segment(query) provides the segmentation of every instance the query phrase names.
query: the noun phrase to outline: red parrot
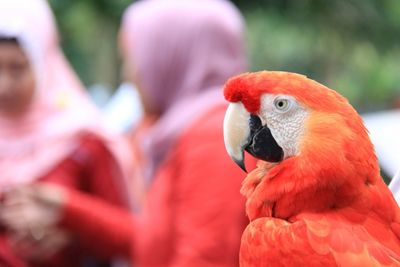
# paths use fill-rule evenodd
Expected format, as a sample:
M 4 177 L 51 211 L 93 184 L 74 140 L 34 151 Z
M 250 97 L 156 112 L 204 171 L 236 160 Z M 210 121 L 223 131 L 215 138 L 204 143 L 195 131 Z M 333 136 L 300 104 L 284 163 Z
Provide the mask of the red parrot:
M 392 195 L 381 177 L 374 149 L 361 118 L 345 98 L 336 92 L 304 76 L 295 73 L 262 71 L 254 73 L 247 73 L 231 78 L 225 85 L 224 94 L 229 103 L 224 122 L 224 138 L 228 154 L 244 169 L 244 151 L 259 159 L 257 168 L 248 174 L 243 183 L 241 191 L 247 199 L 246 211 L 250 221 L 242 236 L 240 254 L 240 267 L 280 266 L 323 267 L 338 266 L 400 266 L 400 216 L 399 209 Z

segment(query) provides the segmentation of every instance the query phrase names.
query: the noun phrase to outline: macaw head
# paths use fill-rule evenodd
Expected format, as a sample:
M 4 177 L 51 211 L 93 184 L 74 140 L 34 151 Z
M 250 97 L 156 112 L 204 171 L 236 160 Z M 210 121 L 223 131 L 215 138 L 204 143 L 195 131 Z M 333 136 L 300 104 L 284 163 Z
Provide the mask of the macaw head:
M 284 72 L 263 71 L 254 73 L 245 73 L 230 79 L 226 84 L 224 90 L 225 97 L 230 103 L 224 119 L 224 138 L 227 151 L 231 158 L 244 170 L 244 150 L 259 159 L 258 168 L 246 177 L 241 192 L 248 197 L 248 210 L 251 205 L 263 207 L 268 203 L 270 213 L 273 207 L 284 216 L 294 214 L 301 209 L 320 210 L 329 207 L 344 205 L 346 201 L 351 201 L 359 196 L 362 189 L 374 183 L 380 178 L 378 163 L 373 147 L 361 118 L 345 98 L 336 92 L 302 75 Z M 308 203 L 304 204 L 294 201 L 300 198 Z M 254 208 L 255 212 L 247 212 L 256 215 L 259 209 Z
M 339 154 L 357 152 L 355 151 L 347 151 L 349 143 L 360 142 L 367 143 L 367 148 L 373 151 L 368 135 L 361 118 L 344 97 L 332 90 L 302 75 L 293 73 L 269 71 L 264 71 L 253 73 L 247 73 L 231 78 L 226 84 L 224 90 L 225 99 L 231 102 L 227 110 L 224 122 L 224 138 L 227 152 L 237 164 L 244 169 L 244 150 L 257 158 L 269 162 L 281 162 L 289 158 L 304 155 L 312 149 L 333 158 Z

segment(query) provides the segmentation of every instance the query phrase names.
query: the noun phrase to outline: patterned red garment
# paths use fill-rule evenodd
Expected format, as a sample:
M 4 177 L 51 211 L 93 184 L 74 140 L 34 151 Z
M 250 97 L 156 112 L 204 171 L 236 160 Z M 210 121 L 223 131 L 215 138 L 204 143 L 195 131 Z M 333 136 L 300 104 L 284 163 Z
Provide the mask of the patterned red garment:
M 80 146 L 67 158 L 60 163 L 50 172 L 36 181 L 41 182 L 45 182 L 54 183 L 69 188 L 84 192 L 96 199 L 101 199 L 102 202 L 108 203 L 114 207 L 127 208 L 126 194 L 123 192 L 121 172 L 113 156 L 100 138 L 90 133 L 85 133 L 80 138 Z M 43 262 L 33 264 L 30 266 L 45 267 L 51 267 L 55 266 L 62 267 L 82 266 L 82 262 L 94 257 L 90 250 L 82 244 L 77 241 L 50 259 Z M 14 267 L 19 267 L 19 265 L 8 265 Z M 2 251 L 0 243 L 0 253 Z

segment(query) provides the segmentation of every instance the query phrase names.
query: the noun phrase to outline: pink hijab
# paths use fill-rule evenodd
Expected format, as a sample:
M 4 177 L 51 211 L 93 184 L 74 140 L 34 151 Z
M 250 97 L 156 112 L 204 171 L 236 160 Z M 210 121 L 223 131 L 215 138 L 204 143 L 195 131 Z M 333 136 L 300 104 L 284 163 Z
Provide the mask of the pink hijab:
M 245 71 L 246 65 L 246 59 L 243 38 L 243 19 L 239 12 L 229 1 L 219 0 L 147 0 L 134 3 L 127 10 L 124 15 L 120 33 L 121 46 L 126 60 L 132 61 L 135 68 L 135 74 L 139 82 L 138 86 L 145 97 L 162 115 L 144 137 L 141 143 L 141 148 L 147 160 L 144 176 L 149 180 L 179 136 L 190 123 L 216 105 L 224 102 L 222 94 L 222 86 L 229 77 Z
M 57 32 L 53 15 L 45 0 L 0 0 L 0 36 L 16 38 L 26 53 L 35 71 L 37 88 L 34 100 L 27 113 L 16 120 L 0 115 L 0 191 L 14 186 L 31 182 L 45 174 L 77 147 L 77 136 L 84 130 L 90 128 L 93 121 L 98 116 L 95 107 L 90 103 L 89 98 L 85 95 L 83 87 L 63 56 L 59 46 Z

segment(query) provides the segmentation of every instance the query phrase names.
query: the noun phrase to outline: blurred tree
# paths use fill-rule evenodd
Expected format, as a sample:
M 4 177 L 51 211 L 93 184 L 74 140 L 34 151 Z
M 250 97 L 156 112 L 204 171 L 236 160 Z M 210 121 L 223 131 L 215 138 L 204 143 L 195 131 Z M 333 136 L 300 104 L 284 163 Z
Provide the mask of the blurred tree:
M 321 0 L 256 0 L 252 1 L 237 0 L 233 1 L 241 8 L 248 23 L 248 45 L 252 70 L 264 69 L 285 70 L 299 72 L 328 85 L 344 94 L 360 111 L 375 110 L 389 107 L 400 94 L 400 63 L 400 2 L 396 0 L 333 0 L 329 1 Z
M 83 81 L 85 85 L 89 86 L 95 83 L 99 83 L 112 88 L 118 84 L 119 78 L 119 59 L 117 51 L 117 38 L 120 21 L 123 10 L 134 1 L 130 0 L 49 0 L 55 14 L 58 22 L 62 45 L 67 56 Z
M 400 96 L 400 0 L 251 0 L 233 0 L 243 12 L 247 23 L 247 38 L 251 69 L 256 70 L 262 69 L 295 71 L 306 75 L 340 91 L 361 111 L 381 109 L 390 106 L 396 96 Z M 116 42 L 117 32 L 123 10 L 133 0 L 50 0 L 60 26 L 63 47 L 68 57 L 86 85 L 98 83 L 113 87 L 119 83 L 119 65 Z

